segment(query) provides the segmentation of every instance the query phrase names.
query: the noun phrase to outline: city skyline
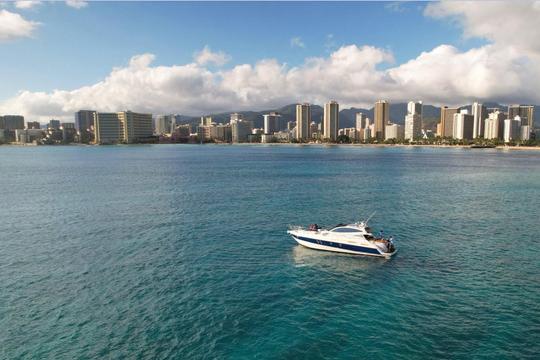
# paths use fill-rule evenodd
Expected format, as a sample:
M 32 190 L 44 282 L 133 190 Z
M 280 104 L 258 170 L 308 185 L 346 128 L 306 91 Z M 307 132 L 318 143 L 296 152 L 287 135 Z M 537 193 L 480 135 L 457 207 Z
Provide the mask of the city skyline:
M 341 108 L 362 107 L 384 97 L 391 102 L 407 102 L 411 93 L 426 103 L 453 106 L 470 101 L 539 104 L 540 52 L 535 41 L 540 17 L 537 3 L 527 1 L 516 3 L 507 2 L 377 3 L 204 3 L 79 3 L 74 8 L 60 3 L 2 3 L 0 17 L 15 24 L 9 29 L 0 28 L 0 47 L 5 50 L 0 75 L 7 82 L 0 94 L 0 114 L 23 114 L 26 118 L 46 123 L 51 117 L 69 121 L 77 110 L 87 108 L 107 112 L 123 109 L 157 114 L 178 113 L 195 116 L 205 113 L 271 109 L 283 104 L 305 101 L 320 104 L 336 98 Z M 172 17 L 186 20 L 183 26 L 158 29 L 149 26 L 152 21 L 161 22 Z M 95 18 L 116 20 L 118 25 L 103 30 L 92 25 Z M 250 27 L 248 32 L 222 25 L 224 16 Z M 272 32 L 257 24 L 260 19 L 277 14 Z M 311 10 L 296 25 L 286 21 L 303 9 Z M 374 18 L 388 30 L 378 35 L 372 33 Z M 492 24 L 490 14 L 505 13 L 505 23 Z M 58 55 L 47 57 L 43 47 L 54 49 Z M 321 23 L 320 18 L 332 13 L 329 24 Z M 140 26 L 127 25 L 134 20 L 140 20 Z M 99 50 L 79 52 L 80 47 Z M 92 30 L 82 34 L 82 25 Z M 304 28 L 317 29 L 307 33 Z M 131 38 L 138 40 L 135 47 Z

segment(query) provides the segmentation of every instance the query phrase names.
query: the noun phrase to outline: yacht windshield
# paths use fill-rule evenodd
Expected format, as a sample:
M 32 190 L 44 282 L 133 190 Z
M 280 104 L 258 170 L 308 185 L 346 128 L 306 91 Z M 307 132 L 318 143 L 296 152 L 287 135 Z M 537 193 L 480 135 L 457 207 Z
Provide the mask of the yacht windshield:
M 336 228 L 332 230 L 332 232 L 349 233 L 355 233 L 360 232 L 362 231 L 357 229 L 345 227 L 340 227 L 342 228 Z

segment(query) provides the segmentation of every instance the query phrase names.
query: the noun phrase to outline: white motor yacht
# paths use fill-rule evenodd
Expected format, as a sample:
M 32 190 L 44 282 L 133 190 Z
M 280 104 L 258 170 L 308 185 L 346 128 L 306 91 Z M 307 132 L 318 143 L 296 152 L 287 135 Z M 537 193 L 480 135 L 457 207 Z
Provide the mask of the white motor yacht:
M 350 224 L 340 224 L 330 229 L 323 229 L 316 224 L 312 224 L 307 228 L 296 226 L 289 229 L 287 233 L 291 235 L 296 242 L 306 247 L 314 249 L 352 254 L 374 256 L 389 258 L 397 252 L 393 242 L 393 238 L 376 237 L 371 233 L 371 229 L 367 225 L 367 221 Z

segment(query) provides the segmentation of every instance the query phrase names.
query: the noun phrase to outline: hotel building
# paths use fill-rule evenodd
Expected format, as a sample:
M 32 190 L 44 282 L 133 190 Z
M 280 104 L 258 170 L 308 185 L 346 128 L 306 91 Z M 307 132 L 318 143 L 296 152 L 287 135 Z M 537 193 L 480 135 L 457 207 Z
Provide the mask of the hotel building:
M 311 122 L 311 106 L 307 103 L 302 104 L 296 104 L 296 140 L 306 140 L 310 138 L 309 129 Z
M 331 101 L 326 103 L 324 107 L 323 130 L 324 138 L 327 138 L 336 141 L 338 136 L 339 122 L 339 104 L 335 101 Z

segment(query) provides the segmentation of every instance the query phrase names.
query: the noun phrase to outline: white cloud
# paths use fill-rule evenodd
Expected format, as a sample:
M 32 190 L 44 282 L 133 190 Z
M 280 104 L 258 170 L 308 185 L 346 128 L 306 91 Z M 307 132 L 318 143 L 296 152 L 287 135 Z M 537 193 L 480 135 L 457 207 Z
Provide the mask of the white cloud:
M 295 47 L 301 48 L 305 48 L 306 46 L 304 42 L 302 41 L 301 37 L 294 37 L 290 39 L 290 46 L 294 48 Z
M 0 10 L 0 41 L 7 41 L 22 37 L 30 37 L 35 29 L 40 24 L 26 19 L 19 14 L 10 12 L 11 11 L 5 10 Z
M 406 63 L 395 65 L 392 54 L 387 50 L 370 46 L 349 45 L 340 47 L 326 56 L 308 58 L 300 65 L 291 67 L 274 59 L 263 59 L 253 64 L 240 64 L 228 69 L 207 67 L 207 64 L 223 63 L 227 55 L 213 52 L 207 47 L 195 55 L 192 63 L 167 66 L 153 66 L 154 54 L 135 55 L 127 65 L 113 69 L 102 81 L 77 89 L 46 92 L 23 91 L 0 104 L 0 113 L 21 113 L 29 118 L 44 121 L 53 116 L 71 118 L 74 111 L 84 108 L 92 108 L 103 111 L 115 111 L 128 108 L 137 111 L 160 113 L 176 112 L 193 115 L 223 111 L 250 109 L 268 109 L 299 101 L 307 101 L 320 104 L 330 99 L 337 99 L 344 106 L 371 106 L 375 100 L 384 98 L 394 102 L 406 101 L 412 98 L 422 100 L 426 103 L 456 105 L 468 103 L 478 99 L 505 102 L 540 103 L 540 50 L 534 37 L 539 28 L 537 19 L 527 13 L 538 11 L 538 3 L 527 2 L 529 8 L 514 3 L 494 4 L 495 9 L 471 2 L 464 8 L 461 3 L 428 4 L 425 15 L 440 18 L 458 18 L 466 36 L 482 37 L 488 40 L 487 44 L 464 51 L 450 45 L 443 44 L 421 54 Z M 513 36 L 508 36 L 499 26 L 513 31 Z
M 429 3 L 424 10 L 425 15 L 440 19 L 447 18 L 462 26 L 465 38 L 477 37 L 486 39 L 498 46 L 511 47 L 524 51 L 540 52 L 540 7 L 540 1 L 480 1 L 476 2 L 466 1 L 447 1 L 436 3 Z
M 88 4 L 88 2 L 83 0 L 66 0 L 65 2 L 67 6 L 74 7 L 72 8 L 80 9 L 86 7 Z
M 29 9 L 42 3 L 42 1 L 34 0 L 18 0 L 20 1 L 15 1 L 15 7 L 21 9 Z
M 202 50 L 194 54 L 194 59 L 199 65 L 214 64 L 218 66 L 221 66 L 225 64 L 230 61 L 230 56 L 222 51 L 213 52 L 207 44 Z

